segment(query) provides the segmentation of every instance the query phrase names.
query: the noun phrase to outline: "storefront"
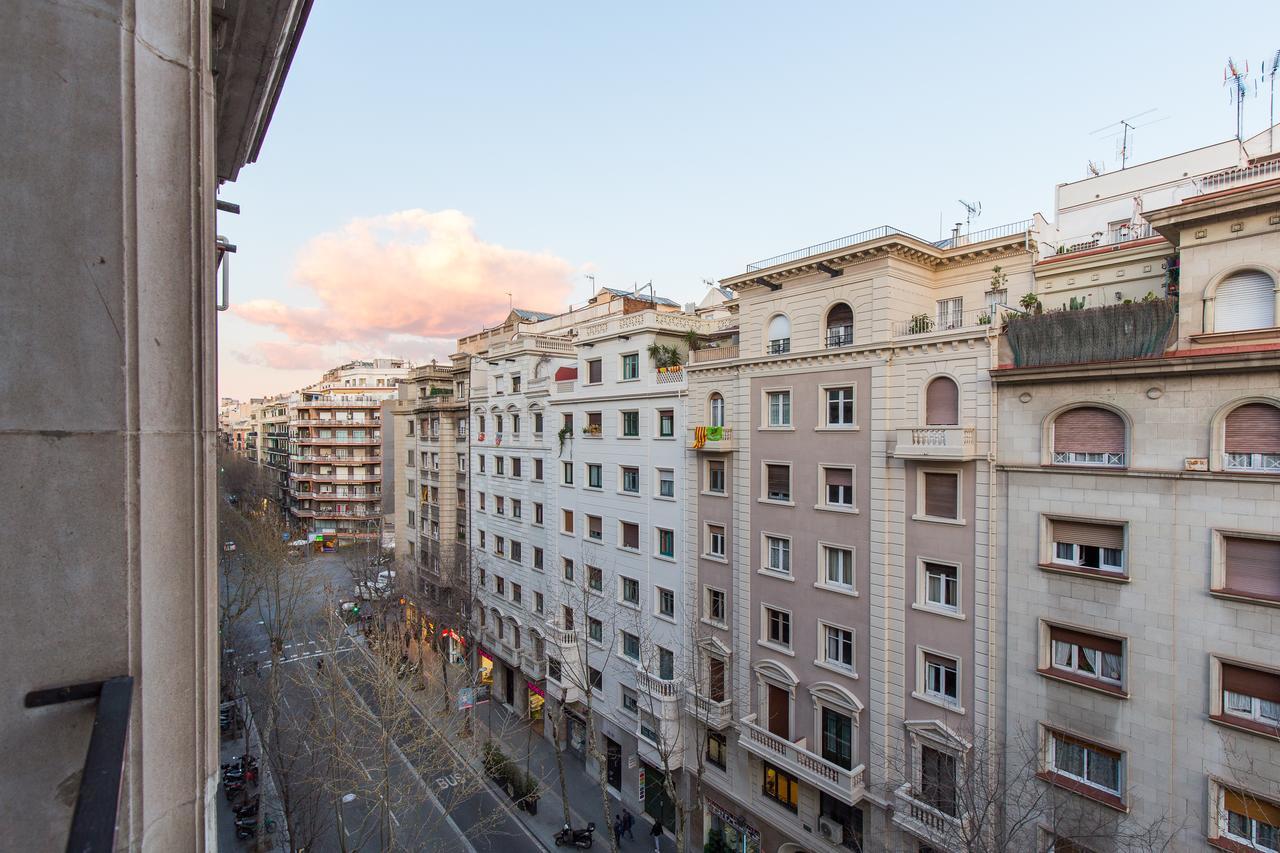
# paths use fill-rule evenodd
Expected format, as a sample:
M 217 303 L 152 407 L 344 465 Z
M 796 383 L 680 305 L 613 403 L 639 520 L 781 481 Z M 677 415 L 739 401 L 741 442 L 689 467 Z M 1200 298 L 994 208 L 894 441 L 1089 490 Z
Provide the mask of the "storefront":
M 659 769 L 642 760 L 639 769 L 640 776 L 638 790 L 645 813 L 658 820 L 669 829 L 675 826 L 676 820 L 675 808 L 667 792 L 665 782 L 665 774 Z
M 494 663 L 492 655 L 482 647 L 477 648 L 478 663 L 479 683 L 482 687 L 486 695 L 491 694 L 494 678 Z
M 584 718 L 567 707 L 564 712 L 566 731 L 566 742 L 569 748 L 585 761 L 586 757 L 587 724 Z
M 541 722 L 544 717 L 545 693 L 543 687 L 533 681 L 526 681 L 527 719 L 531 722 Z
M 704 825 L 707 835 L 705 842 L 709 843 L 717 833 L 725 845 L 722 849 L 739 853 L 760 853 L 761 848 L 760 832 L 748 823 L 745 817 L 733 813 L 708 798 L 704 814 Z

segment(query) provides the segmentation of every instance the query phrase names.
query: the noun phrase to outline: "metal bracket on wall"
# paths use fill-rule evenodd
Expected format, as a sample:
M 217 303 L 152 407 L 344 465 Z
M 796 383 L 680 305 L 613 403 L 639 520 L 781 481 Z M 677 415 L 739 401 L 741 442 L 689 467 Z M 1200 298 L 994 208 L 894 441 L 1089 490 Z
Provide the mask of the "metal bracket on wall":
M 236 253 L 237 249 L 236 245 L 231 243 L 223 236 L 219 235 L 216 240 L 216 248 L 217 256 L 216 267 L 221 268 L 221 290 L 216 305 L 217 311 L 226 311 L 229 307 L 230 254 Z

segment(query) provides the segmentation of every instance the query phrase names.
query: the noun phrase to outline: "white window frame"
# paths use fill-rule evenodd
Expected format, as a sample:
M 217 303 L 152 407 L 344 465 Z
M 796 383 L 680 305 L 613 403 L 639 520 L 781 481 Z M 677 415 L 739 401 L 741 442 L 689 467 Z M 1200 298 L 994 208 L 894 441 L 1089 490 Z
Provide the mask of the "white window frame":
M 1086 771 L 1084 777 L 1060 769 L 1056 764 L 1057 739 L 1055 735 L 1074 738 L 1089 744 L 1095 744 L 1092 739 L 1077 736 L 1054 728 L 1044 727 L 1045 737 L 1045 770 L 1050 773 L 1073 781 L 1114 797 L 1122 798 L 1125 789 L 1127 770 L 1127 754 L 1123 751 L 1101 744 L 1095 745 L 1113 752 L 1119 755 L 1118 777 L 1118 789 L 1107 788 L 1088 779 L 1087 768 L 1088 753 L 1094 751 L 1086 745 Z
M 702 494 L 722 497 L 727 495 L 728 466 L 726 460 L 718 459 L 707 459 L 703 461 L 703 482 L 704 486 L 701 492 Z M 721 467 L 723 488 L 718 491 L 711 488 L 711 479 L 712 463 L 718 463 Z
M 618 470 L 619 484 L 619 493 L 626 495 L 638 495 L 641 493 L 640 470 L 639 466 L 629 465 L 620 465 Z M 633 471 L 635 475 L 635 489 L 626 489 L 627 475 L 629 471 Z
M 854 628 L 836 623 L 822 620 L 817 620 L 817 646 L 818 654 L 814 661 L 815 665 L 855 679 L 858 677 L 857 670 L 857 633 Z M 849 645 L 850 661 L 847 665 L 839 661 L 832 661 L 828 656 L 828 630 L 842 631 L 849 633 Z
M 817 576 L 814 586 L 821 589 L 855 597 L 859 595 L 857 588 L 857 550 L 855 546 L 846 544 L 820 540 L 817 544 Z M 848 585 L 831 581 L 828 572 L 828 557 L 829 551 L 847 551 L 849 555 L 849 563 L 848 567 L 850 580 Z
M 916 699 L 948 710 L 958 714 L 966 714 L 963 706 L 964 678 L 963 658 L 952 653 L 923 646 L 916 646 L 916 688 L 912 695 Z M 929 691 L 927 666 L 925 657 L 926 653 L 931 655 L 949 660 L 955 664 L 957 697 L 953 700 L 943 694 L 937 694 Z
M 598 491 L 603 489 L 603 463 L 585 463 L 586 473 L 586 481 L 583 488 L 587 490 L 593 490 Z M 592 483 L 592 475 L 593 471 L 597 474 L 596 483 Z
M 1280 454 L 1272 453 L 1255 453 L 1223 452 L 1223 459 L 1224 470 L 1280 473 Z
M 704 546 L 702 557 L 720 562 L 727 562 L 727 539 L 728 533 L 727 526 L 718 522 L 704 522 Z M 714 551 L 714 546 L 716 535 L 711 528 L 719 528 L 719 535 L 721 547 L 721 552 Z
M 675 590 L 655 584 L 654 591 L 653 613 L 655 617 L 667 621 L 674 623 L 676 620 L 676 616 L 678 608 Z M 663 594 L 664 592 L 670 595 L 671 601 L 671 613 L 664 613 L 662 607 Z
M 839 512 L 849 514 L 858 514 L 856 490 L 857 482 L 857 469 L 856 465 L 841 463 L 819 463 L 817 468 L 818 500 L 815 509 L 823 511 Z M 827 473 L 828 468 L 848 470 L 851 478 L 850 493 L 850 504 L 832 504 L 828 502 Z
M 917 558 L 916 577 L 916 599 L 912 606 L 915 609 L 961 620 L 965 620 L 964 605 L 965 586 L 963 564 L 956 561 L 921 556 Z M 954 607 L 930 600 L 929 591 L 929 573 L 925 564 L 946 566 L 954 569 L 956 574 L 955 583 L 956 603 Z
M 674 561 L 678 552 L 678 546 L 676 540 L 674 528 L 666 528 L 655 526 L 653 539 L 654 541 L 654 549 L 653 558 L 665 561 Z M 670 534 L 671 546 L 671 554 L 662 554 L 662 539 L 664 533 Z
M 641 654 L 641 637 L 637 634 L 631 632 L 624 629 L 619 629 L 619 653 L 620 657 L 635 662 L 639 662 Z M 635 655 L 629 654 L 627 650 L 627 642 L 629 638 L 634 639 L 635 643 Z
M 1109 452 L 1058 451 L 1054 450 L 1052 454 L 1052 463 L 1056 465 L 1088 466 L 1097 467 L 1125 467 L 1126 452 Z
M 790 609 L 762 601 L 760 605 L 760 633 L 757 643 L 761 646 L 794 657 L 795 655 L 794 648 L 796 627 L 794 615 Z M 786 615 L 789 643 L 784 646 L 770 638 L 770 622 L 769 615 L 771 611 Z
M 939 468 L 918 468 L 916 475 L 916 511 L 911 520 L 960 526 L 966 526 L 964 494 L 965 482 L 963 469 Z M 956 518 L 930 516 L 925 514 L 925 473 L 953 475 L 957 478 L 956 501 Z
M 676 481 L 674 469 L 670 468 L 659 467 L 654 469 L 655 471 L 654 497 L 659 500 L 672 501 L 676 500 Z M 662 495 L 663 482 L 670 482 L 672 485 L 672 495 Z M 664 474 L 670 476 L 664 478 Z
M 818 385 L 818 412 L 815 431 L 833 431 L 846 432 L 859 430 L 858 421 L 857 382 L 848 382 L 827 383 Z M 832 424 L 829 420 L 828 391 L 849 390 L 852 396 L 852 422 L 847 424 L 841 423 Z
M 638 693 L 633 689 L 625 685 L 620 684 L 620 706 L 623 711 L 632 715 L 638 715 L 639 709 Z
M 618 575 L 618 603 L 622 606 L 639 610 L 641 605 L 640 590 L 640 580 L 623 575 Z M 627 582 L 629 581 L 635 585 L 636 594 L 633 602 L 626 597 Z
M 639 352 L 619 353 L 619 377 L 618 382 L 632 382 L 639 381 L 641 377 L 641 361 Z M 635 376 L 626 376 L 626 367 L 628 363 L 628 359 L 634 359 L 635 369 Z
M 727 618 L 727 593 L 724 589 L 708 585 L 703 585 L 703 603 L 701 622 L 718 627 L 726 627 L 728 623 Z M 712 608 L 713 593 L 719 593 L 723 612 L 720 619 L 713 618 L 711 614 Z
M 1113 678 L 1103 675 L 1100 666 L 1107 653 L 1074 643 L 1054 640 L 1050 634 L 1049 645 L 1049 669 L 1070 673 L 1076 677 L 1111 685 L 1122 688 L 1124 683 L 1125 669 L 1125 656 L 1124 652 L 1117 656 L 1119 660 L 1119 677 Z M 1094 671 L 1090 672 L 1081 665 L 1081 660 L 1087 660 L 1089 651 L 1097 655 L 1097 662 L 1090 663 Z M 1060 662 L 1059 651 L 1066 652 L 1066 659 Z
M 760 462 L 761 491 L 759 498 L 759 502 L 780 506 L 795 506 L 795 489 L 794 465 L 790 461 L 767 459 Z M 789 499 L 785 500 L 769 498 L 768 467 L 769 465 L 785 466 L 788 470 L 789 492 Z
M 787 431 L 794 431 L 793 393 L 791 386 L 766 388 L 761 390 L 762 398 L 762 422 L 760 426 L 760 430 Z M 773 400 L 773 395 L 785 395 L 784 404 L 778 408 L 780 419 L 785 410 L 785 420 L 774 421 Z
M 1124 563 L 1124 549 L 1099 548 L 1099 567 L 1086 566 L 1082 561 L 1083 547 L 1077 543 L 1063 542 L 1054 539 L 1051 543 L 1050 563 L 1068 568 L 1084 569 L 1090 571 L 1104 572 L 1118 576 L 1126 575 L 1126 569 Z M 1107 552 L 1118 550 L 1120 555 L 1120 564 L 1106 563 Z M 1071 549 L 1071 556 L 1065 558 L 1059 550 L 1065 546 Z
M 1239 786 L 1226 784 L 1217 779 L 1211 778 L 1211 782 L 1215 819 L 1214 824 L 1219 838 L 1225 838 L 1240 846 L 1265 853 L 1273 849 L 1262 845 L 1258 838 L 1258 827 L 1259 821 L 1246 815 L 1250 833 L 1249 837 L 1239 835 L 1231 831 L 1229 813 L 1225 805 L 1225 794 L 1227 789 L 1231 788 L 1242 796 L 1277 806 L 1280 806 L 1275 797 L 1255 795 Z
M 761 532 L 761 563 L 758 572 L 772 577 L 790 580 L 794 580 L 794 564 L 792 542 L 791 537 L 769 532 Z M 778 568 L 773 565 L 774 547 L 772 540 L 780 543 L 779 553 L 785 556 L 786 568 Z

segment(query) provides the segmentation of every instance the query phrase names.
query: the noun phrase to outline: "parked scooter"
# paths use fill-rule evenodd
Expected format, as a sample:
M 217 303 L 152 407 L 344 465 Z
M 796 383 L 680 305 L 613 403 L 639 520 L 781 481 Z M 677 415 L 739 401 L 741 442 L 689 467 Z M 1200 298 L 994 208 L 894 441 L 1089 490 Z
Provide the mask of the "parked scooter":
M 257 759 L 250 755 L 246 754 L 235 758 L 230 762 L 222 764 L 221 768 L 224 773 L 233 770 L 256 769 L 258 765 Z
M 585 829 L 572 829 L 569 824 L 565 824 L 562 830 L 556 834 L 554 841 L 557 847 L 564 846 L 571 846 L 581 849 L 587 849 L 592 847 L 594 842 L 593 836 L 595 829 L 595 823 L 590 821 Z
M 259 798 L 255 796 L 250 800 L 242 804 L 232 807 L 236 818 L 243 818 L 254 817 L 258 814 L 259 806 Z
M 244 840 L 257 834 L 258 822 L 256 816 L 251 818 L 239 819 L 235 820 L 236 837 L 240 840 Z
M 245 792 L 245 784 L 242 778 L 238 780 L 228 781 L 224 781 L 224 792 L 228 801 L 232 801 L 237 796 Z

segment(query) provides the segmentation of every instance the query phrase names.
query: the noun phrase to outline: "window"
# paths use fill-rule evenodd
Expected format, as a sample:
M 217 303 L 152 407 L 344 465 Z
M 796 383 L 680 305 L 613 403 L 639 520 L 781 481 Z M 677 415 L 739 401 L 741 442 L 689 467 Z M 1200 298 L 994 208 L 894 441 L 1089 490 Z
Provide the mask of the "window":
M 958 662 L 954 659 L 929 652 L 922 652 L 924 668 L 924 697 L 949 705 L 959 705 L 959 695 Z
M 533 415 L 533 433 L 536 435 L 541 435 L 544 430 L 544 415 L 540 412 L 535 412 Z
M 704 587 L 704 610 L 705 618 L 714 623 L 723 624 L 726 619 L 726 596 L 725 591 L 709 587 Z
M 727 764 L 727 738 L 722 732 L 707 731 L 706 760 L 715 767 L 725 771 Z
M 957 802 L 957 763 L 956 756 L 930 746 L 921 744 L 920 749 L 920 783 L 919 799 L 941 812 L 954 817 L 958 815 Z
M 725 402 L 723 396 L 718 393 L 711 393 L 709 400 L 709 406 L 710 426 L 725 426 Z
M 483 590 L 487 585 L 486 573 L 484 569 L 479 569 L 479 585 Z M 481 611 L 481 615 L 483 616 L 483 611 Z
M 959 474 L 938 472 L 923 472 L 921 478 L 923 486 L 920 504 L 925 517 L 941 519 L 959 519 Z
M 765 607 L 765 637 L 767 642 L 784 647 L 789 648 L 791 644 L 791 616 L 789 612 L 767 607 Z
M 588 585 L 590 589 L 599 592 L 603 590 L 603 572 L 601 568 L 593 566 L 587 566 L 588 572 Z
M 574 534 L 574 514 L 572 510 L 564 509 L 566 510 L 562 510 L 562 532 L 569 534 Z
M 640 374 L 640 366 L 639 355 L 635 353 L 621 355 L 621 381 L 625 381 L 638 379 Z
M 522 461 L 520 457 L 513 457 L 510 459 L 511 477 L 516 478 L 520 478 L 522 475 Z
M 955 297 L 936 301 L 937 312 L 937 329 L 944 330 L 959 328 L 963 327 L 963 302 L 962 297 Z
M 639 480 L 639 469 L 635 467 L 625 466 L 621 468 L 621 491 L 633 494 L 638 494 L 640 489 Z
M 657 647 L 658 661 L 658 674 L 659 678 L 666 681 L 670 681 L 674 679 L 674 653 L 669 649 L 661 647 Z
M 588 478 L 587 483 L 588 488 L 598 489 L 602 488 L 602 466 L 599 464 L 587 464 L 587 471 Z
M 853 566 L 853 549 L 838 546 L 822 545 L 821 550 L 824 570 L 823 585 L 852 591 L 854 587 Z
M 674 531 L 657 527 L 658 555 L 663 557 L 674 558 L 675 552 L 675 546 Z
M 571 461 L 562 461 L 563 483 L 567 485 L 572 485 L 574 481 L 574 463 Z
M 959 595 L 959 570 L 957 566 L 926 561 L 922 561 L 922 570 L 924 581 L 924 592 L 923 599 L 925 606 L 957 614 L 960 610 Z
M 657 468 L 658 490 L 658 496 L 665 498 L 675 498 L 675 481 L 673 469 L 667 469 Z
M 599 516 L 587 515 L 587 538 L 601 542 L 603 537 L 602 532 L 602 518 Z
M 574 564 L 572 559 L 568 558 L 563 558 L 563 578 L 567 581 L 574 581 Z
M 574 610 L 570 607 L 562 605 L 562 619 L 564 630 L 573 630 L 575 625 L 574 618 Z
M 674 591 L 661 587 L 657 587 L 657 610 L 660 615 L 669 618 L 674 619 L 675 615 L 675 598 Z
M 640 588 L 639 583 L 636 579 L 623 576 L 620 579 L 621 600 L 625 603 L 639 606 L 640 600 Z
M 620 411 L 621 423 L 621 435 L 624 437 L 639 437 L 640 433 L 640 422 L 639 411 Z
M 522 518 L 522 503 L 520 500 L 512 498 L 510 501 L 511 511 L 512 518 Z
M 828 311 L 826 317 L 826 346 L 829 348 L 849 346 L 853 344 L 853 313 L 851 308 L 846 304 L 842 302 L 834 304 Z
M 511 431 L 513 435 L 518 435 L 520 431 L 520 414 L 511 414 L 512 427 Z M 513 377 L 512 378 L 518 382 L 518 377 Z
M 726 473 L 725 462 L 722 460 L 708 460 L 706 464 L 706 490 L 711 493 L 718 494 L 724 494 L 726 491 Z
M 496 555 L 503 556 L 505 555 L 505 541 L 504 537 L 494 535 L 494 552 Z
M 406 452 L 407 458 L 407 465 L 411 467 L 416 466 L 416 452 L 411 449 Z
M 1052 462 L 1056 464 L 1122 467 L 1126 462 L 1126 430 L 1124 420 L 1117 413 L 1099 407 L 1084 406 L 1067 410 L 1056 417 L 1052 425 Z
M 1215 567 L 1215 580 L 1214 591 L 1222 594 L 1269 601 L 1280 601 L 1280 540 L 1252 538 L 1242 536 L 1220 535 L 1221 564 Z
M 1048 674 L 1065 676 L 1074 681 L 1118 687 L 1122 684 L 1124 659 L 1123 642 L 1116 639 L 1098 636 L 1057 626 L 1050 626 L 1050 669 Z
M 621 647 L 621 651 L 624 656 L 634 660 L 639 660 L 640 654 L 640 637 L 634 634 L 626 631 L 620 631 Z
M 766 499 L 771 501 L 790 502 L 791 498 L 790 471 L 790 466 L 786 464 L 765 464 Z
M 791 329 L 789 319 L 784 315 L 775 315 L 769 322 L 767 328 L 768 345 L 767 350 L 769 354 L 785 354 L 790 352 L 790 335 Z
M 505 580 L 503 577 L 495 575 L 495 590 L 498 595 L 505 596 Z
M 591 436 L 598 437 L 602 435 L 602 429 L 603 417 L 601 412 L 589 412 L 587 415 L 587 422 L 583 430 L 584 434 Z
M 855 406 L 854 389 L 851 385 L 841 387 L 830 387 L 825 389 L 825 426 L 831 428 L 843 428 L 855 426 Z
M 674 409 L 660 409 L 658 412 L 658 436 L 661 438 L 668 438 L 673 437 L 675 432 L 674 419 Z
M 638 524 L 630 522 L 621 522 L 621 546 L 628 549 L 639 550 L 639 528 Z
M 513 603 L 520 604 L 522 603 L 522 588 L 521 584 L 512 582 L 511 587 L 511 598 Z
M 1280 473 L 1280 408 L 1266 403 L 1246 403 L 1231 411 L 1225 419 L 1224 452 L 1224 467 L 1229 470 L 1262 471 Z
M 1213 332 L 1223 332 L 1275 327 L 1276 323 L 1275 304 L 1275 284 L 1269 275 L 1257 270 L 1245 270 L 1230 275 L 1220 283 L 1215 290 L 1212 302 L 1213 310 Z
M 1090 788 L 1096 789 L 1118 798 L 1121 792 L 1122 755 L 1117 752 L 1057 731 L 1048 731 L 1047 762 L 1049 772 L 1056 776 L 1072 780 Z
M 587 380 L 586 384 L 600 384 L 602 381 L 602 359 L 594 359 L 587 362 Z
M 789 539 L 765 534 L 765 568 L 770 571 L 786 574 L 791 574 L 791 543 Z
M 1280 733 L 1280 675 L 1238 664 L 1222 662 L 1220 668 L 1221 710 L 1213 715 L 1215 719 L 1273 735 Z
M 798 780 L 794 776 L 767 762 L 763 762 L 764 771 L 763 794 L 791 811 L 796 813 L 798 806 Z
M 478 545 L 481 550 L 484 550 L 486 547 L 486 531 L 482 530 L 478 530 Z
M 486 456 L 483 454 L 478 454 L 477 458 L 478 466 L 478 473 L 482 474 L 486 473 Z
M 724 525 L 712 524 L 707 524 L 707 555 L 723 559 L 726 555 L 726 537 Z
M 1216 790 L 1217 808 L 1217 834 L 1247 849 L 1266 851 L 1280 851 L 1280 804 L 1248 793 L 1218 785 Z
M 533 556 L 532 565 L 535 570 L 540 571 L 544 570 L 544 552 L 543 548 L 535 546 L 533 550 Z
M 601 690 L 603 685 L 603 675 L 601 670 L 588 666 L 588 678 L 591 689 L 596 690 Z
M 1058 519 L 1050 520 L 1050 533 L 1053 549 L 1051 560 L 1054 565 L 1084 568 L 1114 574 L 1124 574 L 1124 527 L 1120 525 Z
M 925 402 L 925 425 L 955 425 L 959 423 L 959 394 L 958 387 L 954 380 L 946 376 L 939 376 L 930 381 L 926 389 Z
M 790 391 L 772 391 L 766 393 L 767 413 L 768 419 L 767 423 L 769 427 L 788 427 L 792 426 L 791 411 L 791 396 Z
M 821 707 L 821 754 L 824 759 L 847 770 L 852 769 L 853 737 L 852 719 L 848 715 L 827 707 Z
M 510 552 L 509 559 L 513 562 L 519 563 L 522 562 L 522 543 L 516 540 L 511 540 L 510 545 Z
M 820 470 L 823 490 L 822 499 L 822 507 L 849 510 L 854 508 L 853 480 L 854 474 L 852 468 L 822 466 Z
M 639 715 L 639 720 L 638 733 L 640 737 L 649 742 L 655 744 L 659 743 L 661 723 L 651 714 L 647 711 L 642 711 Z
M 854 631 L 845 628 L 819 623 L 819 627 L 823 651 L 823 663 L 851 671 L 854 667 Z
M 559 660 L 548 656 L 547 661 L 547 675 L 550 680 L 557 682 L 562 681 L 562 666 Z
M 505 498 L 498 494 L 495 498 L 495 512 L 499 515 L 506 515 L 505 509 L 506 505 Z
M 534 514 L 533 523 L 537 525 L 542 525 L 544 522 L 544 505 L 536 501 L 533 506 L 534 508 Z
M 621 704 L 623 709 L 632 714 L 638 714 L 639 709 L 638 700 L 638 695 L 636 691 L 621 684 Z

